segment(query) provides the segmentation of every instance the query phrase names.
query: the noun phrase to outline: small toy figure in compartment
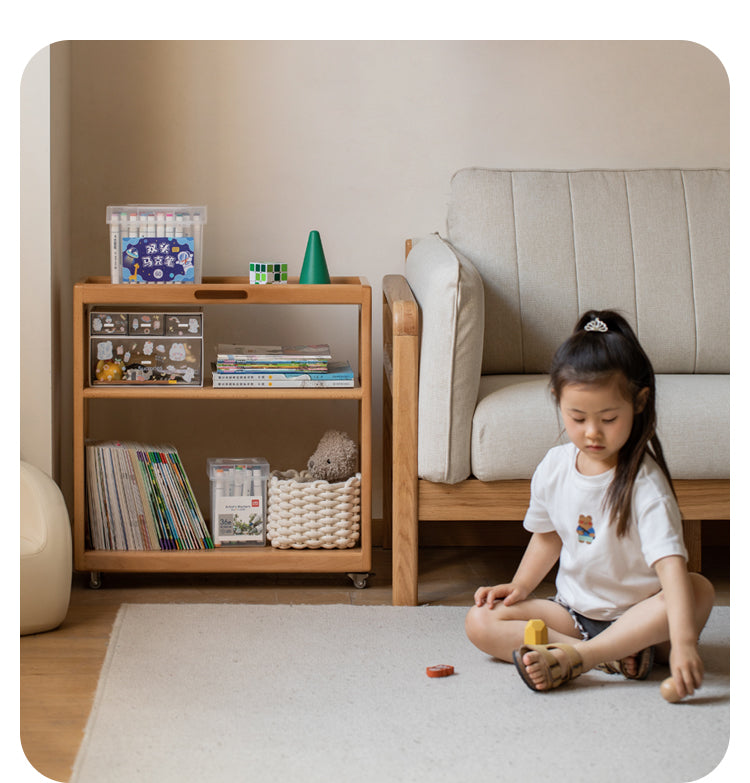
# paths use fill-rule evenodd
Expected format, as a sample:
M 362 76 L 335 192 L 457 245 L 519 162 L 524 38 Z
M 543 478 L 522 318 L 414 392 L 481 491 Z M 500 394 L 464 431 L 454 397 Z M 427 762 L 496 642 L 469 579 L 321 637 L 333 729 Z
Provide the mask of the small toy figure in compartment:
M 118 381 L 123 378 L 124 370 L 124 363 L 119 359 L 115 359 L 113 349 L 113 345 L 111 341 L 102 341 L 97 347 L 97 362 L 95 368 L 95 376 L 97 381 L 106 382 Z
M 137 363 L 131 363 L 125 368 L 125 372 L 122 379 L 131 382 L 145 382 L 153 380 L 154 374 L 153 368 L 144 366 L 143 364 Z
M 97 362 L 96 371 L 96 377 L 98 381 L 107 382 L 117 381 L 122 379 L 124 374 L 124 368 L 122 362 L 114 360 L 101 360 Z

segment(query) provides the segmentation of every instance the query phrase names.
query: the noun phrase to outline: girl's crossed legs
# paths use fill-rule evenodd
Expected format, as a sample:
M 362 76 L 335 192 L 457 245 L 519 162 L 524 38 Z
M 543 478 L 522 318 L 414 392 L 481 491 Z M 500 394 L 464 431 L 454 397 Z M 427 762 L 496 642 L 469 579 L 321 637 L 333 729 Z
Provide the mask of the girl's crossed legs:
M 588 671 L 605 662 L 622 661 L 626 667 L 635 666 L 635 656 L 646 647 L 657 646 L 657 660 L 669 662 L 669 629 L 663 592 L 659 592 L 631 608 L 601 633 L 585 642 L 572 617 L 566 608 L 555 602 L 543 599 L 528 599 L 509 606 L 497 601 L 491 609 L 484 605 L 471 607 L 465 621 L 466 633 L 472 643 L 487 654 L 508 662 L 513 662 L 513 652 L 523 645 L 527 620 L 537 618 L 543 620 L 548 627 L 549 643 L 562 643 L 574 646 L 581 657 L 583 665 L 582 672 Z M 707 621 L 713 604 L 714 592 L 711 583 L 699 574 L 691 573 L 689 577 L 694 592 L 695 620 L 696 627 L 699 633 Z M 530 651 L 523 656 L 523 664 L 532 680 L 542 683 L 544 678 L 538 652 Z M 552 653 L 559 659 L 564 674 L 569 666 L 566 654 L 553 648 Z

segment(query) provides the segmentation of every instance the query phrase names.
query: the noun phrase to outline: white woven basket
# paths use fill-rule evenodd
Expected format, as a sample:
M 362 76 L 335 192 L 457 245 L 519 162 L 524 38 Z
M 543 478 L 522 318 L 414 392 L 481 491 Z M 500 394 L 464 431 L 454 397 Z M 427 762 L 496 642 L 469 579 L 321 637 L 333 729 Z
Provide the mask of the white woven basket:
M 360 496 L 361 474 L 356 474 L 344 482 L 330 483 L 324 480 L 313 480 L 307 471 L 290 471 L 273 471 L 269 480 L 268 495 L 267 537 L 272 547 L 284 549 L 341 549 L 353 547 L 360 538 Z

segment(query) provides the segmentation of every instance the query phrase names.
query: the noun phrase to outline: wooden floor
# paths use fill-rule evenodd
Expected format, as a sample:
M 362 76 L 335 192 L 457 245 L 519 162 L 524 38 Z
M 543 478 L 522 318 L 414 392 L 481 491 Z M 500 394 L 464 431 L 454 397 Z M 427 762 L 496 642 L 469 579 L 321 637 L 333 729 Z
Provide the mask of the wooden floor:
M 348 577 L 341 575 L 144 575 L 104 574 L 102 589 L 90 590 L 86 574 L 75 575 L 69 612 L 62 626 L 56 631 L 20 638 L 20 705 L 21 739 L 25 754 L 36 769 L 52 780 L 68 781 L 88 717 L 114 619 L 121 603 L 197 603 L 316 604 L 337 603 L 389 605 L 391 601 L 391 551 L 376 548 L 373 552 L 373 572 L 366 589 L 356 589 Z M 509 581 L 523 552 L 521 548 L 434 548 L 420 551 L 420 603 L 470 606 L 476 586 Z M 704 547 L 704 573 L 717 588 L 717 605 L 729 605 L 729 559 L 727 547 Z M 542 584 L 536 594 L 544 597 L 553 593 L 552 579 Z

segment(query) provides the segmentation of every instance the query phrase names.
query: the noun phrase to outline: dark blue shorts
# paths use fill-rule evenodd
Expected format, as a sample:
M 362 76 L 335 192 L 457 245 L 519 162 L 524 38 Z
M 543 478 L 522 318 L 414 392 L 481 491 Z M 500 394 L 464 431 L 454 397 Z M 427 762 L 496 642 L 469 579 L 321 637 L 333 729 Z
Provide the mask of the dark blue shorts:
M 615 620 L 597 620 L 589 618 L 575 611 L 557 596 L 548 599 L 560 605 L 567 610 L 573 619 L 577 630 L 581 633 L 582 640 L 587 641 L 596 636 L 610 626 Z

